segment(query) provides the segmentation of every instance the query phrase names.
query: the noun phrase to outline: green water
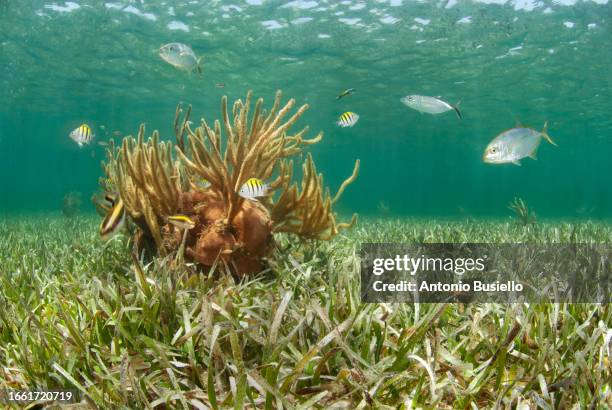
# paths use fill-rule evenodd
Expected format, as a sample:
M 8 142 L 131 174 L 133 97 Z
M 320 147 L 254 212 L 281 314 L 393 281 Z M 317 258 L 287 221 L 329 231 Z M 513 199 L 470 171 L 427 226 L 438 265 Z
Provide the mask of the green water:
M 241 1 L 58 1 L 0 0 L 0 175 L 0 214 L 58 210 L 67 191 L 81 192 L 84 212 L 94 211 L 88 200 L 96 189 L 104 149 L 95 142 L 108 139 L 116 129 L 125 134 L 135 133 L 141 121 L 170 140 L 176 103 L 193 104 L 195 117 L 219 118 L 219 100 L 225 93 L 231 100 L 243 98 L 248 88 L 271 104 L 276 89 L 311 107 L 299 125 L 310 124 L 312 136 L 321 129 L 325 136 L 323 142 L 312 149 L 318 167 L 334 191 L 350 173 L 355 159 L 361 158 L 360 178 L 347 190 L 338 210 L 379 216 L 378 203 L 386 202 L 392 215 L 424 217 L 498 217 L 508 215 L 507 203 L 520 195 L 543 218 L 607 219 L 612 217 L 612 116 L 612 5 L 606 0 L 579 2 L 534 2 L 526 0 L 478 2 L 432 1 Z M 480 158 L 490 139 L 519 122 L 540 129 L 546 120 L 558 148 L 542 142 L 537 161 L 526 158 L 521 166 L 484 164 Z M 176 70 L 157 56 L 159 45 L 174 41 L 188 44 L 204 60 L 202 77 Z M 400 103 L 400 98 L 408 94 L 440 96 L 451 104 L 461 100 L 462 121 L 451 112 L 436 116 L 419 114 Z M 67 134 L 83 122 L 91 124 L 98 139 L 80 150 Z M 350 109 L 362 116 L 355 127 L 342 130 L 334 124 L 339 114 Z M 348 86 L 358 90 L 353 95 L 336 102 L 335 96 Z

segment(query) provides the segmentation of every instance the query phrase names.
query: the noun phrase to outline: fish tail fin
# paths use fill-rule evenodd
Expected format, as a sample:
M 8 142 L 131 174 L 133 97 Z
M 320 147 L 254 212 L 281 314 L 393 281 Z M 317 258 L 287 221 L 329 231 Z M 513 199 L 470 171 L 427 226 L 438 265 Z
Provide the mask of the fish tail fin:
M 462 115 L 460 110 L 459 109 L 459 105 L 461 101 L 460 101 L 456 104 L 451 106 L 454 110 L 456 113 L 456 114 L 459 119 L 462 119 Z
M 558 146 L 552 139 L 548 133 L 547 128 L 547 121 L 546 121 L 541 132 L 542 136 L 551 144 L 555 146 Z
M 201 57 L 197 59 L 196 69 L 197 69 L 198 74 L 202 75 L 203 73 L 202 66 L 201 62 L 203 57 Z

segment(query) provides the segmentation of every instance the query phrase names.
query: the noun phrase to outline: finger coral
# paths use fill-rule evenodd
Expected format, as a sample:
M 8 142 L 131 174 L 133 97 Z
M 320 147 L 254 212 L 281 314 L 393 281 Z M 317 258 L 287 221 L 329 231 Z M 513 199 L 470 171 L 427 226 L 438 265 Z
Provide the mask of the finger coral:
M 263 259 L 271 252 L 274 232 L 287 232 L 306 238 L 327 240 L 355 223 L 356 216 L 348 223 L 338 223 L 332 208 L 348 185 L 358 176 L 359 164 L 357 160 L 352 174 L 333 197 L 323 185 L 323 176 L 317 173 L 312 156 L 308 153 L 302 167 L 301 184 L 293 181 L 294 158 L 302 154 L 305 148 L 322 140 L 322 134 L 306 140 L 307 126 L 293 135 L 288 132 L 309 107 L 305 104 L 290 114 L 296 102 L 292 99 L 281 106 L 281 92 L 278 91 L 271 109 L 266 112 L 261 98 L 252 104 L 252 93 L 248 92 L 245 101 L 237 100 L 229 113 L 226 96 L 221 100 L 221 119 L 211 124 L 202 119 L 200 125 L 193 130 L 190 120 L 191 106 L 184 115 L 181 106 L 177 107 L 174 124 L 176 144 L 160 141 L 157 130 L 145 141 L 145 126 L 141 125 L 137 138 L 125 137 L 120 147 L 109 146 L 104 170 L 106 177 L 104 189 L 114 189 L 120 195 L 131 218 L 139 229 L 135 239 L 137 248 L 153 247 L 163 256 L 184 247 L 186 259 L 208 268 L 216 263 L 239 275 L 259 272 L 264 268 Z M 237 192 L 250 177 L 268 181 L 268 195 L 257 201 L 241 197 Z M 194 221 L 194 228 L 183 229 L 168 222 L 168 216 L 182 214 Z

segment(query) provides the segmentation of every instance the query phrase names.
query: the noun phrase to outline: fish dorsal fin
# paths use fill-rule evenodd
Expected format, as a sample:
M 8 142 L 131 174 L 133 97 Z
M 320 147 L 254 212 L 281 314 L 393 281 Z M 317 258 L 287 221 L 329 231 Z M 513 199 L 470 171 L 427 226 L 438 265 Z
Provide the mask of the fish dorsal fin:
M 199 75 L 202 75 L 203 73 L 202 65 L 203 57 L 202 55 L 201 57 L 197 59 L 196 64 L 196 69 Z
M 516 118 L 515 121 L 515 127 L 518 128 L 524 128 L 523 124 L 521 123 L 520 119 Z

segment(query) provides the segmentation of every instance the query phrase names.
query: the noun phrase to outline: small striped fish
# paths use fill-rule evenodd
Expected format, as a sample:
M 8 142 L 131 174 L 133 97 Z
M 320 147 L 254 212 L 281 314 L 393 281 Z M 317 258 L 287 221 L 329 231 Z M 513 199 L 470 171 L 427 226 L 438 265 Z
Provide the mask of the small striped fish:
M 69 134 L 70 138 L 76 142 L 80 147 L 90 143 L 94 137 L 94 135 L 90 127 L 86 124 L 83 124 Z
M 341 127 L 352 127 L 356 124 L 359 119 L 359 115 L 353 112 L 348 111 L 342 114 L 339 118 L 336 124 Z
M 196 225 L 194 221 L 188 217 L 184 215 L 174 215 L 169 217 L 168 216 L 167 221 L 180 229 L 193 229 Z
M 238 193 L 242 198 L 256 200 L 257 197 L 261 197 L 266 195 L 268 187 L 268 185 L 261 180 L 256 178 L 251 178 L 243 184 Z
M 101 238 L 105 241 L 111 238 L 121 230 L 125 224 L 126 217 L 126 213 L 123 201 L 119 198 L 111 210 L 106 216 L 102 222 L 100 226 L 100 234 Z
M 206 189 L 210 188 L 211 184 L 210 182 L 205 179 L 198 180 L 195 184 L 198 189 L 206 190 Z

